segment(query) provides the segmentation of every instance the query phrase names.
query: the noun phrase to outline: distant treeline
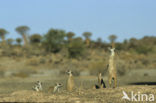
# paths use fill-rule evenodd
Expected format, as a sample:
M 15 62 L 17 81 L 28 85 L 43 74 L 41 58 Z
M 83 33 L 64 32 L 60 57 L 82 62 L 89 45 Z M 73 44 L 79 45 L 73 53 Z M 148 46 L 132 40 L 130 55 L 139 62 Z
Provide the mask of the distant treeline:
M 122 42 L 116 42 L 117 36 L 114 34 L 110 35 L 108 38 L 110 41 L 110 43 L 108 43 L 104 42 L 101 38 L 99 38 L 96 40 L 91 40 L 92 33 L 90 32 L 85 32 L 81 35 L 85 38 L 83 41 L 82 37 L 76 37 L 75 33 L 73 32 L 65 32 L 64 30 L 56 29 L 50 29 L 47 33 L 43 35 L 37 34 L 33 34 L 28 36 L 28 31 L 31 29 L 27 26 L 20 26 L 15 29 L 17 33 L 21 35 L 23 37 L 21 38 L 16 38 L 16 40 L 10 38 L 6 40 L 5 38 L 7 33 L 8 34 L 10 33 L 6 30 L 2 28 L 0 28 L 0 37 L 2 41 L 1 42 L 1 48 L 9 46 L 13 47 L 14 46 L 22 47 L 26 48 L 33 47 L 41 48 L 48 52 L 58 53 L 61 49 L 65 48 L 68 50 L 69 56 L 70 57 L 78 57 L 83 55 L 84 50 L 87 50 L 87 48 L 94 49 L 102 49 L 107 50 L 109 46 L 111 46 L 112 43 L 114 43 L 117 50 L 128 51 L 133 51 L 141 54 L 147 54 L 151 52 L 154 52 L 156 43 L 156 37 L 152 36 L 151 37 L 147 36 L 143 37 L 142 39 L 130 38 L 129 40 L 125 40 Z

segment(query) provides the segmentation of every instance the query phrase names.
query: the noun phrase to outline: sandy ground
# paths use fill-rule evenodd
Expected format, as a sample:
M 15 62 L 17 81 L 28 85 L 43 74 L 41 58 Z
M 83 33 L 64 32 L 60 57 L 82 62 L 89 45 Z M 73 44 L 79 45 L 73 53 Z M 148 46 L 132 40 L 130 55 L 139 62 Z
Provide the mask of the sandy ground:
M 0 102 L 15 102 L 13 101 L 20 102 L 45 102 L 62 103 L 130 103 L 132 102 L 128 100 L 124 100 L 122 99 L 123 95 L 122 92 L 125 91 L 129 96 L 132 90 L 133 91 L 136 93 L 141 92 L 139 93 L 152 94 L 156 94 L 156 86 L 122 86 L 124 87 L 120 87 L 113 89 L 109 88 L 105 89 L 93 90 L 95 89 L 87 89 L 76 90 L 72 92 L 68 92 L 63 90 L 61 92 L 54 94 L 50 94 L 42 92 L 37 92 L 29 90 L 22 90 L 14 92 L 10 94 L 5 95 L 7 94 L 0 95 Z M 146 101 L 142 101 L 144 102 L 139 102 L 142 103 L 146 103 Z M 155 102 L 152 103 L 155 103 L 156 101 Z
M 74 78 L 76 86 L 74 90 L 71 92 L 66 91 L 66 84 L 67 76 L 57 77 L 59 76 L 45 75 L 42 74 L 38 75 L 33 75 L 25 78 L 13 77 L 15 76 L 1 77 L 0 80 L 0 102 L 43 102 L 64 103 L 130 103 L 133 101 L 123 100 L 122 99 L 123 93 L 121 92 L 125 91 L 130 97 L 132 91 L 135 93 L 150 94 L 154 94 L 154 95 L 156 99 L 156 71 L 154 70 L 142 70 L 141 72 L 138 70 L 134 70 L 136 71 L 132 71 L 128 74 L 127 75 L 122 77 L 118 77 L 118 87 L 114 89 L 108 87 L 107 77 L 105 76 L 104 78 L 107 88 L 101 89 L 93 89 L 93 85 L 97 84 L 97 77 L 95 76 L 79 76 Z M 62 83 L 63 85 L 59 93 L 48 93 L 48 87 L 53 86 L 54 86 L 56 82 Z M 43 91 L 39 92 L 34 91 L 33 92 L 32 87 L 37 80 L 43 82 Z M 139 103 L 146 103 L 146 101 L 142 101 Z M 152 103 L 156 103 L 156 100 Z

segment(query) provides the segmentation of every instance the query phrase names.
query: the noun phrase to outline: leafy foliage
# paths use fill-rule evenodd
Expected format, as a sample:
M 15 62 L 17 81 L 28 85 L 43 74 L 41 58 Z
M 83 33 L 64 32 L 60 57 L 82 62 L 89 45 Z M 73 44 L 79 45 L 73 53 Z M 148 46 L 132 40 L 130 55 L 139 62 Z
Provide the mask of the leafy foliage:
M 92 35 L 92 33 L 90 32 L 84 32 L 83 35 L 85 38 L 85 42 L 87 47 L 91 46 L 90 45 L 90 38 Z
M 18 45 L 20 45 L 22 41 L 22 39 L 20 38 L 16 38 L 16 41 Z
M 24 40 L 24 44 L 25 46 L 29 44 L 28 43 L 27 36 L 26 36 L 28 32 L 30 29 L 28 26 L 20 26 L 15 29 L 19 34 L 21 34 Z
M 77 58 L 83 55 L 84 53 L 84 48 L 85 50 L 84 45 L 82 39 L 83 38 L 78 37 L 76 38 L 70 43 L 69 42 L 68 49 L 69 57 L 73 58 Z
M 11 38 L 10 38 L 8 39 L 7 40 L 7 44 L 12 45 L 12 43 L 15 41 Z
M 140 46 L 136 47 L 136 52 L 140 54 L 147 54 L 152 51 L 152 47 L 143 45 L 138 45 Z
M 91 37 L 92 35 L 92 33 L 90 32 L 84 32 L 83 35 L 86 39 Z
M 65 31 L 63 30 L 54 29 L 50 29 L 47 33 L 48 34 L 45 34 L 43 39 L 44 47 L 45 47 L 47 51 L 51 52 L 55 52 L 55 53 L 59 51 L 60 51 L 61 48 L 63 43 L 64 43 Z
M 28 34 L 26 33 L 31 29 L 27 26 L 20 26 L 16 28 L 16 30 L 19 34 L 24 35 Z
M 30 43 L 34 44 L 39 43 L 41 42 L 42 36 L 39 34 L 34 34 L 30 36 Z
M 108 37 L 108 38 L 112 44 L 113 41 L 114 43 L 117 38 L 117 36 L 113 34 Z
M 75 35 L 73 32 L 68 32 L 66 36 L 67 36 L 69 42 L 70 41 L 71 41 Z
M 8 31 L 2 28 L 0 28 L 0 36 L 2 40 L 3 43 L 5 43 L 5 35 L 9 33 Z

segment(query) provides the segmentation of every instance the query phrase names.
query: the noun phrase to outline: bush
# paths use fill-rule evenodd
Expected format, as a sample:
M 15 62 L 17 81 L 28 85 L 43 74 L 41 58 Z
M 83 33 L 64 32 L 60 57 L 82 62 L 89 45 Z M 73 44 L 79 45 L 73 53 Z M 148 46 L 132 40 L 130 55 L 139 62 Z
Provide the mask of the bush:
M 136 52 L 140 54 L 147 54 L 152 51 L 152 48 L 148 46 L 142 45 L 140 45 L 136 48 Z
M 46 59 L 44 58 L 40 58 L 39 63 L 41 64 L 45 64 L 46 63 Z
M 126 72 L 127 67 L 126 69 L 124 65 L 122 67 L 121 65 L 118 69 L 117 67 L 117 74 L 121 76 L 124 76 L 125 75 L 127 71 Z
M 96 74 L 101 73 L 105 75 L 107 72 L 107 65 L 103 62 L 105 61 L 100 61 L 96 62 L 91 63 L 90 67 L 89 65 L 91 75 L 98 75 Z
M 116 63 L 116 67 L 117 73 L 119 76 L 123 76 L 127 73 L 130 68 L 128 66 L 129 63 L 125 62 L 127 61 L 121 60 L 116 60 L 117 62 Z M 133 65 L 132 63 L 131 66 Z
M 84 48 L 85 50 L 83 42 L 81 38 L 75 38 L 70 44 L 69 42 L 68 49 L 69 57 L 72 58 L 77 58 L 83 55 L 84 53 Z
M 51 28 L 45 36 L 44 35 L 43 41 L 44 47 L 45 47 L 47 51 L 56 53 L 60 51 L 62 47 L 62 45 L 64 42 L 65 32 L 62 30 L 52 29 Z
M 30 43 L 34 44 L 39 43 L 41 42 L 42 36 L 38 34 L 34 34 L 30 36 Z

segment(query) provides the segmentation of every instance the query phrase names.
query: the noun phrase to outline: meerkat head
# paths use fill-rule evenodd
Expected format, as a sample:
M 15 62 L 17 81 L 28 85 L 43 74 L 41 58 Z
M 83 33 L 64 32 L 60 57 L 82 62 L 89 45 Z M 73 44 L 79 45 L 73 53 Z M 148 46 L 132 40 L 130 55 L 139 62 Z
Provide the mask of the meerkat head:
M 66 73 L 70 76 L 72 76 L 72 71 L 70 70 L 69 69 Z
M 63 85 L 59 83 L 56 83 L 56 86 L 54 88 L 53 93 L 58 92 L 59 92 L 59 90 Z
M 59 88 L 63 86 L 61 83 L 56 83 L 56 86 Z
M 109 48 L 111 47 L 107 48 L 110 50 L 112 56 L 113 55 L 115 54 L 115 48 Z
M 42 85 L 42 82 L 38 81 L 35 83 L 38 85 Z

